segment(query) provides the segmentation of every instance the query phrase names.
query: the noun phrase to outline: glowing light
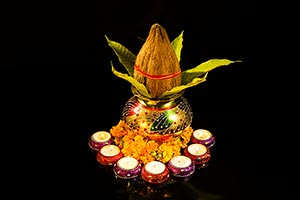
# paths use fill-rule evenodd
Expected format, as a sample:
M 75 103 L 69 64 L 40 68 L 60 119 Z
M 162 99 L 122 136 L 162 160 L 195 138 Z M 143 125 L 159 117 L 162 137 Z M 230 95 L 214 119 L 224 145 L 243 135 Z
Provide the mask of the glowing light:
M 168 116 L 168 117 L 170 121 L 176 121 L 178 117 L 178 115 L 174 113 L 173 113 Z
M 133 112 L 136 113 L 138 113 L 140 111 L 140 107 L 138 106 L 137 106 L 133 108 Z

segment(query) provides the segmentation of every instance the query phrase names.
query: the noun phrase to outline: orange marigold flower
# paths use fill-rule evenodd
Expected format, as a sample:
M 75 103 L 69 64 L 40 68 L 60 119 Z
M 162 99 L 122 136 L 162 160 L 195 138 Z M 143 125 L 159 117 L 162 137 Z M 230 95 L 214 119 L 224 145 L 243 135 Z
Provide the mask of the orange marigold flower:
M 135 158 L 144 164 L 145 164 L 151 161 L 157 160 L 165 163 L 169 161 L 173 157 L 181 154 L 181 150 L 186 147 L 190 140 L 193 129 L 189 127 L 181 132 L 179 135 L 175 135 L 167 140 L 161 141 L 151 138 L 141 131 L 139 132 L 131 130 L 123 120 L 120 120 L 119 123 L 111 128 L 110 132 L 116 145 L 120 147 L 122 152 L 124 156 L 131 156 Z

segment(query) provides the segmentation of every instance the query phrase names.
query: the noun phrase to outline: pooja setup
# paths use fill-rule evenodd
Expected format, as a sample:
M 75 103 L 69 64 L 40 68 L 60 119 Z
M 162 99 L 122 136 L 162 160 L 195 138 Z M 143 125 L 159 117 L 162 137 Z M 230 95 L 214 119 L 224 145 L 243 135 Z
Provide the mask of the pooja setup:
M 176 180 L 188 181 L 197 170 L 207 167 L 212 155 L 211 150 L 215 143 L 215 135 L 208 130 L 198 127 L 192 127 L 193 114 L 191 106 L 183 94 L 185 90 L 206 81 L 208 72 L 220 66 L 225 66 L 235 62 L 227 59 L 211 59 L 193 68 L 183 71 L 180 66 L 180 61 L 183 38 L 183 31 L 171 43 L 166 31 L 161 25 L 156 23 L 150 29 L 148 36 L 137 55 L 136 55 L 119 43 L 111 40 L 105 35 L 108 44 L 117 56 L 120 63 L 126 68 L 126 73 L 117 71 L 111 62 L 112 71 L 114 75 L 130 83 L 132 95 L 123 108 L 119 122 L 109 130 L 102 130 L 92 134 L 88 142 L 90 148 L 95 154 L 95 158 L 99 165 L 108 167 L 117 179 L 129 181 L 133 180 L 141 184 L 153 186 L 164 185 Z

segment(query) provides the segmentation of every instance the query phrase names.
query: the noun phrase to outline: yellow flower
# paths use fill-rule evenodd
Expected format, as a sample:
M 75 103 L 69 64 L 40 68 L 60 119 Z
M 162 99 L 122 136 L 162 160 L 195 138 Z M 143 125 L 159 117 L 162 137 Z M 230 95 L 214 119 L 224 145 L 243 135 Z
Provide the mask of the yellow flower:
M 174 136 L 170 139 L 164 142 L 151 139 L 141 132 L 132 131 L 126 124 L 123 120 L 120 120 L 118 124 L 110 129 L 110 132 L 116 145 L 120 147 L 122 152 L 124 156 L 131 156 L 135 158 L 141 162 L 141 163 L 145 164 L 151 161 L 157 160 L 165 163 L 169 161 L 173 157 L 181 154 L 183 148 L 187 147 L 193 130 L 191 127 L 186 128 L 180 135 Z

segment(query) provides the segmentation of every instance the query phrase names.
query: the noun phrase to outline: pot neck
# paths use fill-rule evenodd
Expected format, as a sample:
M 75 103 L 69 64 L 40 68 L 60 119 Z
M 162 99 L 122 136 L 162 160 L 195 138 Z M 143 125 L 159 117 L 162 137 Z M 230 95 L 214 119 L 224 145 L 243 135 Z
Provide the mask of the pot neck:
M 140 103 L 144 104 L 146 106 L 158 106 L 160 107 L 165 106 L 169 106 L 175 103 L 176 105 L 177 100 L 183 95 L 184 91 L 179 92 L 168 96 L 166 96 L 163 98 L 156 98 L 158 99 L 153 98 L 149 98 L 144 96 L 139 93 L 137 89 L 133 86 L 132 85 L 131 89 L 134 96 L 138 99 Z

